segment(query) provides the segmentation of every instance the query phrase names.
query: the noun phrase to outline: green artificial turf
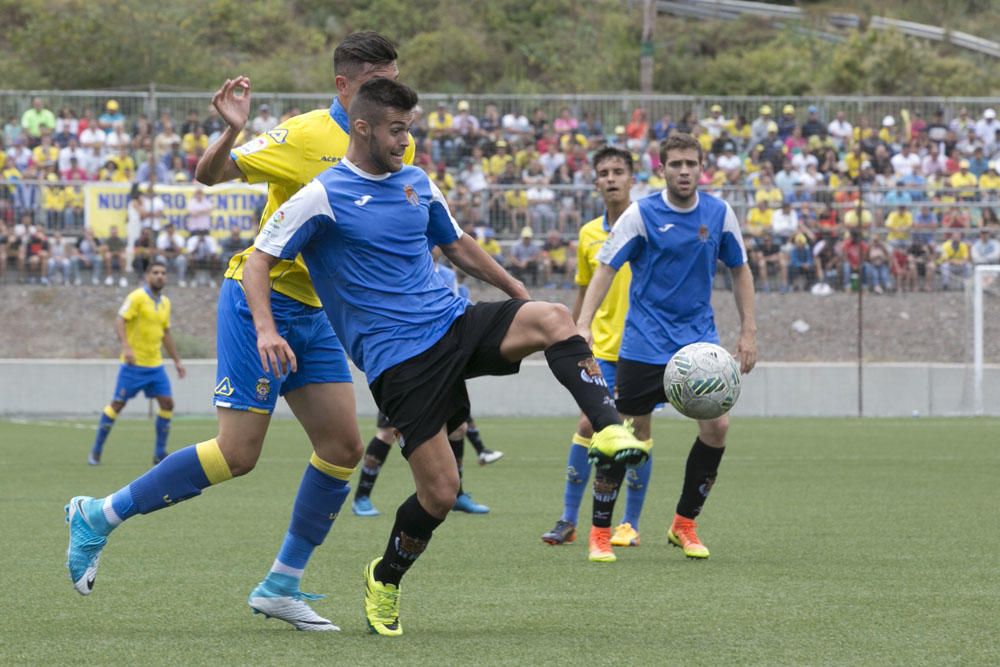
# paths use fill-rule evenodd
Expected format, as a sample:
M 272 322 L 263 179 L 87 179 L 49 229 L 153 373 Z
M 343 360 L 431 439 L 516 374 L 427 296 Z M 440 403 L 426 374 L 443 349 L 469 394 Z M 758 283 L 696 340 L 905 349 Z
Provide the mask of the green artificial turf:
M 62 507 L 73 494 L 106 495 L 145 471 L 152 455 L 153 423 L 125 418 L 114 427 L 99 468 L 84 464 L 93 433 L 90 422 L 0 423 L 0 505 L 3 563 L 0 664 L 88 665 L 333 664 L 349 665 L 612 664 L 964 665 L 1000 663 L 1000 540 L 997 481 L 1000 477 L 1000 423 L 996 420 L 903 420 L 735 419 L 718 482 L 700 520 L 700 535 L 713 554 L 707 562 L 688 561 L 665 540 L 695 426 L 683 420 L 654 419 L 654 470 L 641 527 L 642 547 L 617 550 L 617 564 L 592 564 L 585 558 L 590 502 L 585 497 L 579 540 L 570 546 L 548 547 L 538 539 L 560 514 L 566 450 L 574 419 L 482 419 L 481 430 L 488 446 L 505 451 L 505 459 L 489 467 L 466 466 L 466 489 L 493 509 L 485 516 L 454 515 L 438 530 L 427 551 L 404 581 L 401 618 L 406 634 L 397 639 L 368 636 L 362 616 L 363 567 L 384 548 L 397 504 L 413 491 L 408 469 L 399 452 L 392 452 L 372 497 L 382 516 L 364 519 L 351 515 L 348 504 L 306 572 L 303 590 L 328 594 L 314 609 L 344 628 L 340 633 L 302 633 L 249 612 L 245 597 L 269 568 L 281 541 L 309 448 L 297 423 L 275 421 L 256 471 L 173 508 L 131 520 L 110 537 L 92 596 L 82 598 L 72 589 L 64 567 L 67 534 Z M 171 435 L 171 450 L 214 435 L 214 421 L 177 419 Z

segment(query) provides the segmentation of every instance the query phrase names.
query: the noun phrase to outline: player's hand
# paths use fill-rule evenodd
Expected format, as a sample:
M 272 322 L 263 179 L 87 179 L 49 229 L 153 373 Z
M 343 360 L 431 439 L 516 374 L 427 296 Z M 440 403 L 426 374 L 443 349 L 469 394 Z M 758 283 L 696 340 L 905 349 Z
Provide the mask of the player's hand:
M 176 360 L 175 363 L 175 368 L 177 372 L 179 379 L 184 379 L 186 376 L 186 368 L 180 360 Z
M 750 373 L 756 365 L 757 359 L 757 349 L 756 338 L 754 334 L 748 332 L 746 333 L 741 333 L 737 347 L 737 359 L 740 363 L 741 373 L 746 374 Z
M 297 364 L 295 355 L 288 343 L 275 331 L 258 334 L 257 346 L 264 371 L 272 373 L 278 377 L 297 370 Z
M 136 361 L 135 353 L 130 346 L 123 347 L 122 354 L 123 358 L 126 365 L 135 365 Z
M 507 290 L 508 295 L 513 298 L 528 300 L 532 300 L 530 294 L 522 281 L 514 279 L 511 288 Z
M 226 123 L 235 130 L 241 130 L 246 124 L 249 117 L 251 97 L 250 92 L 250 79 L 242 75 L 232 79 L 227 79 L 220 89 L 213 95 L 212 104 Z
M 593 348 L 593 336 L 591 328 L 589 325 L 583 327 L 579 322 L 577 325 L 577 333 L 584 339 L 588 346 L 588 347 Z

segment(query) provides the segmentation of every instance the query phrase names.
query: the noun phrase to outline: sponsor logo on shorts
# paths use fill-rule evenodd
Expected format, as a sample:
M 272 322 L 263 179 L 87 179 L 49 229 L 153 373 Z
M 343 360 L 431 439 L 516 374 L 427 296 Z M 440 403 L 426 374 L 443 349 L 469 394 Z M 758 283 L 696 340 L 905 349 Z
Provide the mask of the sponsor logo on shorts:
M 270 381 L 267 377 L 259 377 L 257 380 L 255 390 L 256 397 L 258 401 L 266 401 L 271 391 Z
M 222 379 L 215 388 L 214 392 L 216 395 L 227 396 L 231 396 L 234 392 L 234 388 L 228 376 Z

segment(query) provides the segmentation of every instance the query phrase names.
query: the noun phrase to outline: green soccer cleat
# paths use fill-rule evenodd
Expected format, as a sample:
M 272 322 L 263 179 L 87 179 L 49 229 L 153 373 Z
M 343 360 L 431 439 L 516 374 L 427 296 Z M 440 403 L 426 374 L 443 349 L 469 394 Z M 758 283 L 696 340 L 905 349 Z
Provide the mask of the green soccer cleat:
M 632 466 L 639 466 L 647 460 L 650 452 L 651 445 L 648 441 L 644 442 L 637 439 L 633 434 L 630 427 L 626 425 L 613 424 L 606 427 L 593 436 L 588 454 L 588 462 L 600 466 L 605 466 L 620 463 Z
M 379 557 L 374 560 L 366 567 L 365 574 L 366 589 L 365 600 L 365 615 L 368 628 L 370 633 L 385 636 L 399 636 L 403 634 L 402 628 L 399 620 L 399 604 L 400 588 L 396 585 L 380 583 L 374 579 L 374 569 L 383 558 Z

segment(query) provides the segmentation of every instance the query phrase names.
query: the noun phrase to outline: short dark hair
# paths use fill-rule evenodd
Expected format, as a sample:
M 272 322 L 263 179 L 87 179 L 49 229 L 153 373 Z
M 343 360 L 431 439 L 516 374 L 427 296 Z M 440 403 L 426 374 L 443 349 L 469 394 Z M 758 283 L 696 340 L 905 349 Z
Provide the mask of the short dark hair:
M 601 162 L 612 159 L 620 159 L 624 162 L 630 173 L 634 173 L 634 161 L 631 152 L 617 147 L 607 146 L 597 151 L 592 158 L 592 164 L 595 170 Z
M 698 154 L 699 162 L 702 162 L 704 158 L 703 150 L 700 143 L 695 137 L 687 133 L 673 132 L 662 145 L 660 151 L 660 159 L 662 163 L 666 164 L 669 151 L 674 150 L 681 150 L 692 149 L 696 150 Z
M 375 126 L 381 120 L 387 109 L 394 109 L 402 111 L 410 111 L 418 104 L 418 97 L 415 91 L 406 85 L 384 77 L 377 77 L 366 82 L 361 86 L 352 100 L 349 111 L 349 119 L 351 123 L 358 119 L 363 119 Z
M 154 267 L 159 266 L 163 267 L 165 271 L 168 268 L 166 262 L 159 259 L 152 259 L 147 266 L 145 270 L 146 273 L 150 272 Z
M 334 75 L 352 76 L 361 72 L 365 65 L 388 65 L 397 59 L 397 53 L 392 42 L 375 31 L 359 31 L 347 35 L 335 49 L 333 59 Z

